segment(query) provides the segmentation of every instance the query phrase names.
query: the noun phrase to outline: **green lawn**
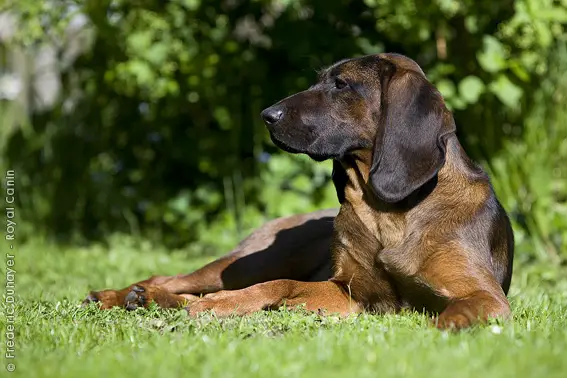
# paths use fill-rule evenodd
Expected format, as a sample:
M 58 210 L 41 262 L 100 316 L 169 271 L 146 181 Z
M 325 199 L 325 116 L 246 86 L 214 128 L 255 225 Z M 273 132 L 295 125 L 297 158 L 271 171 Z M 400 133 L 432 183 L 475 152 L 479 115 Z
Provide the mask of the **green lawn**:
M 139 310 L 130 314 L 118 309 L 102 312 L 93 307 L 84 309 L 78 305 L 89 289 L 121 287 L 154 273 L 172 274 L 192 270 L 211 258 L 189 258 L 182 253 L 129 246 L 123 244 L 118 248 L 58 248 L 41 244 L 15 245 L 16 286 L 18 298 L 16 325 L 16 370 L 13 376 L 32 377 L 210 377 L 433 377 L 567 377 L 567 276 L 564 271 L 541 265 L 516 266 L 511 296 L 515 321 L 502 325 L 494 324 L 458 334 L 444 333 L 428 327 L 426 317 L 415 313 L 392 316 L 363 315 L 343 320 L 287 311 L 258 314 L 248 318 L 219 320 L 207 315 L 197 320 L 188 319 L 183 311 Z M 5 349 L 6 318 L 2 307 L 3 354 Z M 9 251 L 4 243 L 0 248 L 3 257 Z M 0 376 L 7 376 L 4 359 Z

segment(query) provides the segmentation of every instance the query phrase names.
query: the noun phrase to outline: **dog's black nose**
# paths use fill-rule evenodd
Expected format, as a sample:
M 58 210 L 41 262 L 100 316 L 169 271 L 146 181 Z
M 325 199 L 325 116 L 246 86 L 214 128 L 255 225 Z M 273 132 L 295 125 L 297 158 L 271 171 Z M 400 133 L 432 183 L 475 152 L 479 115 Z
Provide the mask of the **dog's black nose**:
M 284 113 L 282 109 L 278 107 L 271 107 L 266 109 L 261 112 L 261 116 L 267 125 L 273 125 L 277 123 L 278 121 L 282 119 Z

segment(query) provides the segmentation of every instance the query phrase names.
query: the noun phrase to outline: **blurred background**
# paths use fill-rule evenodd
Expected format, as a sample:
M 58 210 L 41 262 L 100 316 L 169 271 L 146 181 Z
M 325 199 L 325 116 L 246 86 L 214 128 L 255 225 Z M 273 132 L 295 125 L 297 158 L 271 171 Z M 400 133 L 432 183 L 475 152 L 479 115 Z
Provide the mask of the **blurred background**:
M 399 52 L 416 60 L 445 97 L 455 116 L 461 141 L 470 155 L 488 169 L 497 193 L 513 219 L 519 261 L 543 261 L 555 265 L 566 264 L 567 254 L 567 0 L 351 0 L 9 0 L 0 7 L 0 169 L 16 169 L 19 240 L 41 239 L 48 243 L 79 245 L 125 240 L 186 250 L 198 256 L 226 252 L 255 227 L 274 217 L 339 205 L 330 178 L 331 162 L 315 163 L 305 157 L 283 153 L 273 146 L 258 114 L 263 108 L 296 91 L 307 88 L 315 79 L 316 70 L 343 58 L 382 52 Z

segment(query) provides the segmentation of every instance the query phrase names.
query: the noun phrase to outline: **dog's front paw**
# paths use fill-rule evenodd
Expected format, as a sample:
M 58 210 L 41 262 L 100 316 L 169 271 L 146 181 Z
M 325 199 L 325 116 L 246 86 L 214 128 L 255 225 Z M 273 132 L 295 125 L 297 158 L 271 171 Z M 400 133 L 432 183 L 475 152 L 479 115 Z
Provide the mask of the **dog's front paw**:
M 213 310 L 216 315 L 223 315 L 219 313 L 216 301 L 210 298 L 203 297 L 196 300 L 192 303 L 185 307 L 186 312 L 187 311 L 188 315 L 195 318 L 198 314 Z
M 468 328 L 486 321 L 486 316 L 480 316 L 483 312 L 482 303 L 478 303 L 473 297 L 468 299 L 456 301 L 447 306 L 447 307 L 435 320 L 436 327 L 440 329 L 457 330 Z
M 191 318 L 197 316 L 197 314 L 210 311 L 214 313 L 216 317 L 243 316 L 263 309 L 261 300 L 255 299 L 253 295 L 245 295 L 243 291 L 239 290 L 240 291 L 221 291 L 208 294 L 203 297 L 194 299 L 193 301 L 188 301 L 189 305 L 185 308 Z
M 446 309 L 434 321 L 437 328 L 457 330 L 481 324 L 486 324 L 489 320 L 494 318 L 507 319 L 511 318 L 511 313 L 509 303 L 505 298 L 501 299 L 487 292 L 478 292 L 468 298 L 454 301 L 448 305 Z
M 101 309 L 109 309 L 116 306 L 122 307 L 124 300 L 124 295 L 120 291 L 110 290 L 106 290 L 102 291 L 91 291 L 83 301 L 81 306 L 85 306 L 91 303 L 98 303 Z
M 451 314 L 441 313 L 434 321 L 435 325 L 438 329 L 447 330 L 458 330 L 471 327 L 475 322 L 470 318 L 464 314 L 460 313 L 449 313 Z
M 155 286 L 143 286 L 138 284 L 130 287 L 130 288 L 124 298 L 123 304 L 125 309 L 130 310 L 134 310 L 140 307 L 148 307 L 150 303 L 154 302 L 158 306 L 162 308 L 178 308 L 191 301 L 195 296 L 188 294 L 175 294 Z

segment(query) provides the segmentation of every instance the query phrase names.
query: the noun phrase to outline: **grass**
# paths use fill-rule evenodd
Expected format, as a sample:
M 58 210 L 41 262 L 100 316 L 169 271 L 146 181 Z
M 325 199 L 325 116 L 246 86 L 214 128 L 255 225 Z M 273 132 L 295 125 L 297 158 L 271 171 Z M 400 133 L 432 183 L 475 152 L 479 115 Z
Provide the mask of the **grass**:
M 207 262 L 211 258 L 189 258 L 182 252 L 170 252 L 125 244 L 107 249 L 100 247 L 62 249 L 40 243 L 15 245 L 15 258 L 17 301 L 15 376 L 26 377 L 286 377 L 498 377 L 564 377 L 567 370 L 567 276 L 564 271 L 541 264 L 517 267 L 510 296 L 515 320 L 504 324 L 493 324 L 457 334 L 441 332 L 428 327 L 426 316 L 415 313 L 386 316 L 361 315 L 343 320 L 284 310 L 257 314 L 250 317 L 219 320 L 208 314 L 196 320 L 188 319 L 183 311 L 164 311 L 154 308 L 128 313 L 118 309 L 102 312 L 93 307 L 83 308 L 77 306 L 90 288 L 121 287 L 154 273 L 172 274 L 191 270 Z M 3 306 L 1 324 L 4 350 L 6 319 Z M 4 243 L 0 248 L 3 257 L 9 252 Z M 0 376 L 8 376 L 2 365 Z

